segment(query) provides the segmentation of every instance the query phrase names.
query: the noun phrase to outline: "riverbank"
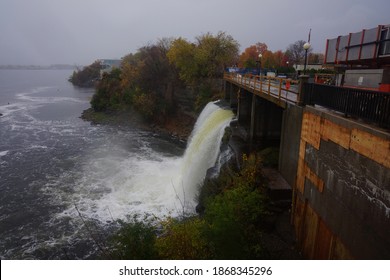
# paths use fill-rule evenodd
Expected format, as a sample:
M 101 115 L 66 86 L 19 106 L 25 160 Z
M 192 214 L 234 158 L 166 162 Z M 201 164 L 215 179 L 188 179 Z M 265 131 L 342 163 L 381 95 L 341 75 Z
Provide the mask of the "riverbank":
M 170 137 L 180 142 L 187 142 L 196 121 L 196 116 L 185 112 L 179 111 L 174 115 L 159 123 L 146 121 L 138 112 L 131 108 L 114 111 L 97 112 L 90 108 L 82 111 L 81 119 L 88 121 L 95 125 L 99 124 L 102 125 L 108 125 L 122 127 L 135 127 Z

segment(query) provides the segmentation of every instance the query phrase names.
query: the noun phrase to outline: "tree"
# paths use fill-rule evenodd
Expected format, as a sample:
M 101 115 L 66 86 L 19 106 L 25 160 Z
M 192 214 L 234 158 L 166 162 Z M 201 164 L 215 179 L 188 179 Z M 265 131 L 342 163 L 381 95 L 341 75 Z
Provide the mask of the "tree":
M 170 77 L 169 75 L 171 66 L 168 59 L 165 54 L 164 49 L 156 45 L 151 45 L 139 49 L 139 53 L 140 58 L 138 64 L 138 69 L 139 73 L 138 80 L 138 84 L 144 91 L 148 92 L 152 92 L 160 96 L 164 94 L 165 89 Z
M 275 58 L 272 52 L 267 50 L 262 55 L 261 62 L 262 60 L 262 67 L 265 68 L 274 68 L 276 67 L 276 63 Z
M 232 36 L 228 35 L 224 32 L 220 32 L 215 36 L 210 33 L 207 33 L 201 36 L 197 37 L 197 45 L 195 57 L 198 67 L 199 73 L 201 78 L 217 78 L 222 77 L 224 70 L 228 65 L 232 65 L 237 59 L 239 46 L 238 42 L 234 40 Z
M 130 53 L 124 57 L 123 57 L 121 66 L 122 70 L 121 81 L 121 86 L 124 90 L 128 90 L 133 89 L 136 85 L 139 78 L 138 79 L 139 75 L 138 63 L 140 58 L 139 57 L 139 53 L 135 54 Z
M 263 54 L 262 55 L 268 50 L 268 46 L 264 43 L 259 42 L 245 49 L 245 51 L 240 55 L 239 62 L 239 66 L 242 67 L 248 68 L 252 68 L 256 67 L 256 61 L 260 60 L 258 59 L 259 54 Z
M 281 67 L 286 66 L 286 62 L 285 55 L 281 50 L 279 50 L 273 53 L 273 54 L 276 68 L 280 68 Z
M 191 43 L 182 38 L 174 40 L 167 54 L 169 61 L 177 68 L 180 78 L 186 85 L 195 89 L 196 93 L 196 108 L 199 109 L 213 98 L 217 91 L 217 85 L 221 85 L 215 80 L 223 76 L 224 68 L 235 63 L 238 58 L 238 52 L 239 46 L 238 42 L 224 32 L 220 32 L 216 35 L 207 33 L 196 38 L 196 43 Z
M 306 52 L 303 47 L 306 41 L 300 40 L 292 44 L 290 44 L 286 51 L 286 55 L 288 56 L 290 64 L 294 65 L 302 64 L 304 63 L 305 53 Z M 308 53 L 309 54 L 312 50 L 312 48 L 309 48 Z
M 257 51 L 258 54 L 261 54 L 268 50 L 268 46 L 265 43 L 259 42 L 255 44 Z
M 320 53 L 310 53 L 308 57 L 308 63 L 311 64 L 323 64 L 324 62 L 324 54 Z
M 120 82 L 121 70 L 115 67 L 111 72 L 103 74 L 102 79 L 98 83 L 96 87 L 96 92 L 93 96 L 91 100 L 91 104 L 92 108 L 96 111 L 104 111 L 108 109 L 114 109 L 119 106 L 123 103 L 123 94 L 122 90 L 120 86 Z
M 80 70 L 74 71 L 72 75 L 69 79 L 69 81 L 73 84 L 77 86 L 84 87 L 93 87 L 96 81 L 100 78 L 100 73 L 101 67 L 100 60 L 99 62 L 98 60 L 93 63 L 87 66 Z
M 171 47 L 167 53 L 168 58 L 170 63 L 176 66 L 178 70 L 180 78 L 185 82 L 191 86 L 196 80 L 197 75 L 198 71 L 198 66 L 195 60 L 195 50 L 196 46 L 195 45 L 180 37 L 172 42 Z
M 151 119 L 157 116 L 165 117 L 172 109 L 173 105 L 173 85 L 178 78 L 174 67 L 169 61 L 167 54 L 169 49 L 173 43 L 171 39 L 161 39 L 157 44 L 149 45 L 142 47 L 134 54 L 129 54 L 123 58 L 122 68 L 121 85 L 125 96 L 128 96 L 131 101 L 146 118 Z
M 117 76 L 106 75 L 98 87 L 92 101 L 93 107 L 96 111 L 119 108 L 118 101 L 125 105 L 134 105 L 146 118 L 159 122 L 164 121 L 168 114 L 173 113 L 175 108 L 173 95 L 177 86 L 189 86 L 196 90 L 196 103 L 199 109 L 206 103 L 210 101 L 217 92 L 217 85 L 221 86 L 217 79 L 222 77 L 225 67 L 237 61 L 239 44 L 230 35 L 220 32 L 216 35 L 207 33 L 196 38 L 196 42 L 192 43 L 182 38 L 173 39 L 169 38 L 160 39 L 156 44 L 150 44 L 139 49 L 136 53 L 126 55 L 122 60 L 120 72 Z
M 217 78 L 222 76 L 225 67 L 233 64 L 236 60 L 237 62 L 239 43 L 230 36 L 222 32 L 220 32 L 215 36 L 210 33 L 207 33 L 196 38 L 197 43 L 191 43 L 184 39 L 180 38 L 174 40 L 170 49 L 167 54 L 170 62 L 178 68 L 180 78 L 188 84 L 193 86 L 199 83 L 200 80 Z
M 258 54 L 259 54 L 255 45 L 253 45 L 245 49 L 245 51 L 240 55 L 239 62 L 239 66 L 241 67 L 248 68 L 252 68 L 256 67 L 256 62 L 258 59 Z

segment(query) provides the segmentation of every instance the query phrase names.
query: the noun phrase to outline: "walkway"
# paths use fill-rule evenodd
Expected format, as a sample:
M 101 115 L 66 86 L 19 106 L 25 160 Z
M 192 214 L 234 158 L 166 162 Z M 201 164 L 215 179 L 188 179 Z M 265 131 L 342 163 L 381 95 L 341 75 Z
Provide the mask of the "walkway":
M 249 74 L 244 75 L 233 73 L 224 73 L 224 79 L 245 89 L 250 92 L 262 97 L 284 108 L 288 102 L 296 104 L 298 101 L 298 85 L 299 81 L 294 80 L 275 77 L 261 76 Z

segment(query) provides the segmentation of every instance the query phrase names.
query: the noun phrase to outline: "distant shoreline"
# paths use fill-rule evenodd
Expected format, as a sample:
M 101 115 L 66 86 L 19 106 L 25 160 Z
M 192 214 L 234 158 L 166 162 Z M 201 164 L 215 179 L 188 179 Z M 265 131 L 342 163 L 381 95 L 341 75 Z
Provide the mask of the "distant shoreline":
M 81 67 L 81 66 L 76 65 L 60 64 L 56 64 L 54 65 L 45 66 L 37 65 L 0 65 L 0 69 L 3 70 L 74 70 Z

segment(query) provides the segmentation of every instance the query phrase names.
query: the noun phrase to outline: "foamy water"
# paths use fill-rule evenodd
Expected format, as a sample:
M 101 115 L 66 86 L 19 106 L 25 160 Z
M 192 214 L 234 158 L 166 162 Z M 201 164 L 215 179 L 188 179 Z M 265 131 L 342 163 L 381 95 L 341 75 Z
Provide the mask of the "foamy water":
M 213 166 L 217 160 L 224 128 L 232 118 L 231 111 L 222 109 L 212 102 L 205 108 L 198 120 L 186 150 L 172 141 L 151 133 L 129 128 L 123 129 L 104 126 L 93 126 L 79 119 L 82 110 L 88 108 L 92 91 L 76 89 L 66 82 L 68 72 L 15 71 L 3 73 L 0 85 L 0 111 L 3 115 L 0 119 L 0 190 L 2 194 L 0 201 L 0 254 L 0 258 L 87 258 L 94 255 L 96 248 L 85 226 L 85 222 L 93 221 L 103 236 L 109 233 L 115 219 L 126 219 L 127 215 L 148 213 L 160 217 L 182 215 L 183 209 L 188 213 L 194 213 L 199 185 L 205 176 L 207 169 Z M 23 87 L 17 83 L 21 75 L 25 77 Z
M 78 208 L 80 212 L 87 216 L 103 222 L 112 221 L 112 219 L 123 219 L 128 215 L 134 213 L 148 213 L 158 217 L 171 216 L 177 216 L 185 212 L 189 214 L 195 213 L 196 199 L 199 189 L 208 169 L 214 166 L 218 156 L 220 143 L 224 132 L 224 128 L 230 121 L 233 115 L 231 111 L 222 109 L 211 102 L 204 110 L 199 120 L 183 156 L 169 156 L 159 153 L 152 149 L 145 142 L 143 147 L 135 152 L 123 149 L 113 154 L 109 154 L 100 150 L 93 154 L 88 161 L 83 164 L 82 176 L 76 182 L 71 199 Z M 76 215 L 74 206 L 65 211 L 60 215 Z

